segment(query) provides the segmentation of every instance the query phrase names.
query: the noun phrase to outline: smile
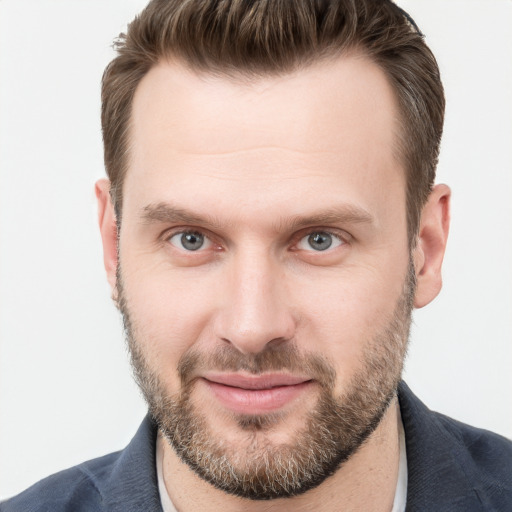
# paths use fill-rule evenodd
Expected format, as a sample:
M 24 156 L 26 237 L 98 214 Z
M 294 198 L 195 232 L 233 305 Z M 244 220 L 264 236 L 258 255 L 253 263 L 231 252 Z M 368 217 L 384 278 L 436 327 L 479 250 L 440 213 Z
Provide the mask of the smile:
M 284 374 L 272 374 L 256 376 L 250 376 L 238 374 L 211 374 L 202 378 L 208 389 L 221 404 L 232 411 L 242 414 L 262 414 L 277 411 L 307 391 L 314 382 L 309 378 Z

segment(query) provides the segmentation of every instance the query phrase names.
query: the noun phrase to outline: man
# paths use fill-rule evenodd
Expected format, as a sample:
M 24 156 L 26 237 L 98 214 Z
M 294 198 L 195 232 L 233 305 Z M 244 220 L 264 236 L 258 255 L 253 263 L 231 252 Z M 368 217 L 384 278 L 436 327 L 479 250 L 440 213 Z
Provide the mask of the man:
M 498 436 L 468 427 L 428 411 L 400 381 L 412 307 L 423 307 L 439 294 L 441 265 L 448 232 L 450 191 L 445 185 L 433 185 L 444 112 L 443 92 L 436 63 L 411 19 L 390 1 L 340 2 L 219 2 L 154 0 L 131 25 L 104 77 L 102 118 L 108 178 L 96 186 L 107 276 L 123 317 L 136 377 L 151 412 L 126 450 L 90 462 L 49 478 L 1 506 L 1 510 L 406 510 L 508 510 L 512 502 L 511 444 Z

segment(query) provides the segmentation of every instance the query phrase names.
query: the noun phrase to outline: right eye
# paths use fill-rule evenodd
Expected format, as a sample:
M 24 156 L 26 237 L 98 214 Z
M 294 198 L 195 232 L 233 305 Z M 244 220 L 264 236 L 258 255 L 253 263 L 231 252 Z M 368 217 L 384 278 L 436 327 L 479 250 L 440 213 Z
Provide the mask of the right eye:
M 210 247 L 212 243 L 206 236 L 199 232 L 195 231 L 184 231 L 173 234 L 168 240 L 173 246 L 181 250 L 188 251 L 195 251 L 204 250 Z

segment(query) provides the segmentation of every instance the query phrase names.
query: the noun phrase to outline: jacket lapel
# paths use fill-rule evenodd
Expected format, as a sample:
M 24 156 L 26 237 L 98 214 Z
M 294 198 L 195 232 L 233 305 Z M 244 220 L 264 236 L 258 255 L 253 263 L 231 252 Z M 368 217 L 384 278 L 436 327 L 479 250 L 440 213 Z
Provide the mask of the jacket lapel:
M 398 395 L 405 434 L 408 468 L 407 512 L 440 512 L 461 511 L 468 512 L 488 510 L 482 502 L 478 488 L 479 476 L 473 460 L 457 432 L 457 422 L 429 410 L 419 399 L 415 397 L 406 384 L 402 382 L 399 386 Z
M 105 500 L 105 510 L 116 512 L 162 512 L 157 484 L 156 467 L 156 443 L 157 427 L 147 415 L 133 439 L 119 457 L 112 469 L 110 475 L 104 475 L 104 479 L 98 479 L 104 483 L 100 491 Z

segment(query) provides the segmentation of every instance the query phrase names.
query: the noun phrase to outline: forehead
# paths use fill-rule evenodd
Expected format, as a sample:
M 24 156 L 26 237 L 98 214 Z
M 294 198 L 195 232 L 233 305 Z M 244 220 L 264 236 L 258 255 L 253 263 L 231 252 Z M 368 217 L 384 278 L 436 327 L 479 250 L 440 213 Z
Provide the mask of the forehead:
M 248 141 L 254 144 L 256 132 L 259 144 L 287 144 L 321 150 L 337 149 L 341 141 L 350 146 L 355 141 L 363 145 L 370 136 L 376 141 L 393 143 L 395 126 L 394 118 L 397 113 L 393 92 L 383 71 L 365 56 L 354 54 L 324 61 L 289 74 L 254 78 L 247 76 L 226 77 L 192 71 L 178 62 L 164 61 L 152 68 L 139 84 L 135 95 L 132 114 L 132 134 L 134 141 L 147 142 L 146 137 L 150 132 L 154 143 L 154 131 L 158 130 L 161 140 L 171 134 L 176 148 L 193 152 L 245 148 Z M 370 131 L 367 123 L 370 119 L 372 126 Z
M 124 188 L 134 187 L 140 200 L 147 194 L 146 201 L 167 200 L 165 191 L 177 190 L 179 183 L 186 182 L 200 191 L 203 184 L 212 193 L 218 194 L 225 190 L 246 198 L 254 196 L 255 200 L 273 200 L 269 188 L 292 190 L 300 187 L 328 195 L 336 183 L 338 194 L 342 185 L 349 191 L 365 188 L 379 194 L 384 183 L 395 182 L 404 183 L 403 173 L 395 156 L 396 133 L 399 125 L 395 97 L 383 71 L 364 56 L 352 55 L 325 61 L 285 75 L 251 79 L 247 77 L 239 79 L 191 71 L 176 61 L 163 62 L 151 69 L 138 86 L 134 99 L 131 123 L 129 165 Z M 130 198 L 125 194 L 125 209 Z

